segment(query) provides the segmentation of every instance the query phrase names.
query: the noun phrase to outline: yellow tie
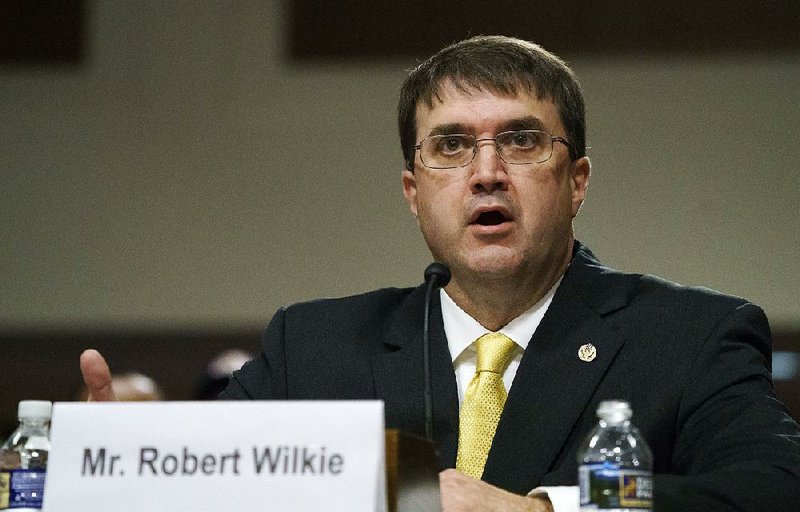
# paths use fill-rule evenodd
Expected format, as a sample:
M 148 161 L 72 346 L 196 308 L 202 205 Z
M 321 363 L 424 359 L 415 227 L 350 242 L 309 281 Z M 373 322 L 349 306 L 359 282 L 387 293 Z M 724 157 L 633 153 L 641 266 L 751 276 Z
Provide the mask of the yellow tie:
M 467 387 L 460 414 L 458 449 L 456 467 L 462 473 L 477 478 L 481 478 L 498 422 L 506 400 L 507 394 L 502 378 L 502 374 L 511 357 L 515 342 L 501 333 L 489 333 L 482 336 L 476 341 L 477 353 L 477 366 L 475 375 Z

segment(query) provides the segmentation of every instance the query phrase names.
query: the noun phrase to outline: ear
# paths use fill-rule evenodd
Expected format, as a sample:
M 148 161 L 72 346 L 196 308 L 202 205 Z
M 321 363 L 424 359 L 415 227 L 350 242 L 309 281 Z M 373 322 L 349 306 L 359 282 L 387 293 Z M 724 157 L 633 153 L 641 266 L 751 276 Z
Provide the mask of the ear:
M 413 215 L 416 217 L 418 216 L 417 207 L 417 192 L 416 177 L 414 173 L 407 169 L 403 169 L 402 174 L 403 192 L 406 199 L 409 204 L 410 209 Z
M 578 213 L 582 204 L 585 199 L 586 193 L 589 183 L 591 171 L 591 164 L 588 157 L 583 157 L 574 161 L 571 166 L 570 182 L 572 193 L 572 217 L 574 218 Z

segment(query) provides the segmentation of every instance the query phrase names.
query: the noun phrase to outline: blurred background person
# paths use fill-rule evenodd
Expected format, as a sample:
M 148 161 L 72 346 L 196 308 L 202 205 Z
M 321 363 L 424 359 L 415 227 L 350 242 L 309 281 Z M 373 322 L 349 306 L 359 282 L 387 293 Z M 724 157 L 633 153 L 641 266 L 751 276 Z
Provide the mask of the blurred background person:
M 115 374 L 112 378 L 111 385 L 117 400 L 129 402 L 142 401 L 161 401 L 165 400 L 165 394 L 155 380 L 141 373 L 133 372 Z M 83 401 L 88 401 L 88 393 L 84 385 L 82 386 L 78 394 L 78 400 Z
M 205 371 L 198 381 L 192 398 L 195 400 L 214 400 L 226 388 L 229 379 L 233 371 L 237 370 L 246 362 L 253 358 L 253 354 L 243 350 L 237 349 L 230 349 L 222 352 L 212 359 L 206 367 Z

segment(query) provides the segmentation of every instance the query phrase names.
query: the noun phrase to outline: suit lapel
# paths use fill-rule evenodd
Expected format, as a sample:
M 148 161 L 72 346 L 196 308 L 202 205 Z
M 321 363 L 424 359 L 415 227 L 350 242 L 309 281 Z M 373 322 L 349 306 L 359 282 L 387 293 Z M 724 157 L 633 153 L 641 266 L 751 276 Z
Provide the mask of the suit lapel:
M 390 323 L 383 341 L 389 350 L 388 353 L 373 357 L 372 361 L 377 397 L 385 402 L 387 427 L 398 428 L 404 431 L 424 436 L 424 383 L 422 337 L 422 325 L 425 289 L 421 286 L 414 290 L 403 304 L 397 315 Z M 458 427 L 458 400 L 455 376 L 443 326 L 439 294 L 434 293 L 431 307 L 430 342 L 433 414 L 434 422 L 433 428 L 434 438 L 441 467 L 453 467 L 455 459 Z
M 592 282 L 598 273 L 591 253 L 581 254 L 579 245 L 576 255 L 541 323 L 534 334 L 522 359 L 500 420 L 482 479 L 515 492 L 526 493 L 536 487 L 561 450 L 571 431 L 590 399 L 596 387 L 622 345 L 621 339 L 608 330 L 604 322 L 602 315 L 624 305 L 625 292 L 606 288 L 602 293 L 607 299 L 587 301 L 584 297 L 584 288 L 593 288 Z M 579 347 L 590 342 L 596 349 L 596 359 L 586 363 L 578 357 Z

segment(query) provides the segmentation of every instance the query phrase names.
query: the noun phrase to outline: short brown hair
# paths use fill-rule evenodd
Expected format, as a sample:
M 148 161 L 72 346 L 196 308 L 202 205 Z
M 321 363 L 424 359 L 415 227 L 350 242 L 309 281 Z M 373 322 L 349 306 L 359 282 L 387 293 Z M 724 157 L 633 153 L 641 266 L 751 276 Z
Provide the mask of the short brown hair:
M 475 89 L 510 95 L 522 90 L 536 94 L 539 99 L 550 98 L 557 107 L 572 148 L 570 156 L 573 160 L 586 155 L 585 126 L 585 108 L 581 87 L 571 69 L 558 57 L 533 43 L 519 39 L 502 36 L 477 36 L 453 44 L 443 49 L 411 71 L 402 85 L 398 107 L 398 123 L 403 154 L 407 169 L 414 170 L 416 135 L 416 108 L 421 100 L 431 107 L 443 84 L 450 82 L 462 90 Z

